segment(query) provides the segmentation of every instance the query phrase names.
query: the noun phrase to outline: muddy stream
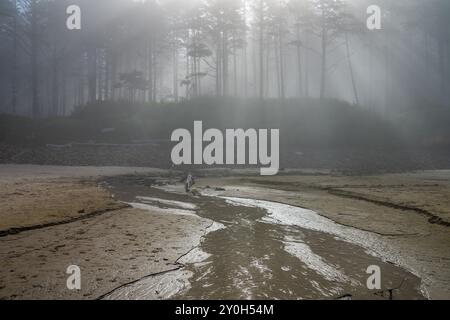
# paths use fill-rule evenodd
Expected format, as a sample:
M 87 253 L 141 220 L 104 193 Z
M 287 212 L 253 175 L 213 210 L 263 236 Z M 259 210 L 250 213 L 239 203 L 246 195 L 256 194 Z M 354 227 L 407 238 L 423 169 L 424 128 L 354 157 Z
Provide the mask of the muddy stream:
M 382 238 L 375 234 L 340 225 L 309 210 L 278 203 L 250 199 L 217 197 L 213 191 L 204 190 L 201 196 L 186 195 L 181 188 L 160 188 L 135 182 L 132 178 L 124 179 L 111 179 L 108 183 L 115 197 L 136 207 L 150 210 L 155 207 L 169 209 L 175 214 L 190 214 L 211 220 L 211 226 L 205 234 L 200 245 L 178 260 L 179 269 L 159 275 L 152 276 L 120 288 L 108 295 L 105 299 L 152 299 L 156 298 L 175 299 L 337 299 L 341 298 L 366 299 L 424 299 L 419 278 L 402 266 L 401 254 L 383 242 Z M 380 267 L 382 288 L 378 290 L 369 290 L 366 285 L 369 275 L 365 271 L 372 265 Z

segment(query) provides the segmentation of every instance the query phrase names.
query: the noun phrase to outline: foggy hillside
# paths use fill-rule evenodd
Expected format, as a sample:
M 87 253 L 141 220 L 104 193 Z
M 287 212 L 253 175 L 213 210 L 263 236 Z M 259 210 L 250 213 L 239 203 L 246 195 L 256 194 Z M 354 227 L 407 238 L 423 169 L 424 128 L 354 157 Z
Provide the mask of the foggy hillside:
M 156 1 L 110 0 L 2 0 L 0 10 L 0 114 L 0 140 L 3 144 L 1 161 L 43 162 L 32 156 L 22 158 L 23 146 L 33 147 L 78 142 L 128 143 L 152 139 L 169 140 L 171 131 L 180 127 L 191 128 L 194 120 L 204 120 L 209 127 L 280 128 L 282 144 L 293 154 L 305 152 L 302 148 L 339 149 L 345 153 L 348 148 L 357 149 L 363 154 L 374 149 L 400 150 L 408 154 L 413 149 L 426 159 L 419 167 L 442 167 L 446 154 L 450 141 L 450 65 L 449 61 L 450 19 L 450 2 L 443 0 L 368 1 L 364 0 L 165 0 Z M 380 8 L 380 30 L 368 27 L 372 4 Z M 78 20 L 73 20 L 73 12 L 67 9 L 74 5 L 80 10 Z M 394 161 L 401 167 L 406 156 Z M 299 160 L 295 158 L 289 164 L 295 167 Z M 74 21 L 80 25 L 69 28 Z M 389 150 L 383 156 L 393 155 Z
M 0 10 L 0 112 L 40 117 L 69 115 L 74 107 L 98 100 L 124 100 L 136 102 L 163 101 L 178 101 L 204 95 L 273 98 L 308 97 L 336 98 L 384 113 L 415 106 L 427 109 L 426 102 L 448 106 L 450 77 L 449 54 L 450 24 L 448 18 L 450 3 L 444 0 L 367 1 L 363 0 L 176 0 L 144 1 L 122 0 L 2 0 Z M 368 30 L 366 26 L 366 7 L 376 4 L 382 9 L 381 30 Z M 81 7 L 81 30 L 68 30 L 66 26 L 66 8 L 73 3 Z

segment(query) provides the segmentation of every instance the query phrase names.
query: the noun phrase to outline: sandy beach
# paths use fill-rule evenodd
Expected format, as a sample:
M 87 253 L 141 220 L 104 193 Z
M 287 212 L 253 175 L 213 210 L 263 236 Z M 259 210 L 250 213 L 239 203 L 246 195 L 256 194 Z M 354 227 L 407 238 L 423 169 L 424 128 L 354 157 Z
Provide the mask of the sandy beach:
M 398 264 L 392 271 L 391 284 L 404 276 L 412 279 L 400 296 L 411 297 L 417 282 L 423 298 L 450 299 L 449 201 L 450 171 L 431 171 L 403 174 L 363 176 L 346 176 L 317 171 L 287 172 L 277 177 L 256 177 L 245 171 L 228 172 L 225 177 L 221 171 L 204 172 L 198 179 L 193 193 L 189 195 L 184 194 L 179 172 L 140 168 L 96 167 L 60 167 L 17 165 L 2 165 L 0 169 L 1 180 L 0 225 L 0 299 L 93 299 L 106 298 L 127 299 L 140 298 L 153 299 L 176 298 L 181 291 L 195 296 L 197 283 L 185 281 L 196 273 L 185 266 L 193 261 L 182 260 L 184 256 L 197 249 L 214 224 L 222 204 L 205 202 L 208 197 L 235 197 L 249 199 L 260 199 L 312 210 L 333 223 L 373 235 L 398 252 Z M 82 276 L 82 290 L 71 291 L 66 288 L 66 268 L 71 265 L 79 265 Z M 140 203 L 132 205 L 136 194 L 141 195 L 148 192 L 160 198 L 144 198 Z M 109 179 L 118 179 L 122 186 L 116 190 L 109 185 Z M 342 285 L 341 290 L 353 290 L 363 298 L 368 298 L 349 285 Z M 349 261 L 347 269 L 358 273 L 358 266 Z M 227 224 L 227 210 L 221 221 L 229 230 L 232 224 Z M 364 278 L 358 274 L 354 276 L 359 288 Z M 314 280 L 325 288 L 330 281 L 321 280 Z M 324 235 L 322 239 L 332 244 L 334 240 Z M 210 243 L 213 239 L 200 248 L 208 251 Z M 333 259 L 333 254 L 329 252 L 323 256 Z M 158 193 L 156 187 L 170 193 Z M 349 245 L 355 253 L 361 249 Z
M 133 168 L 91 168 L 20 166 L 1 166 L 1 221 L 0 254 L 2 263 L 0 275 L 0 299 L 96 299 L 123 285 L 154 274 L 159 274 L 180 268 L 177 259 L 197 246 L 210 221 L 194 216 L 171 215 L 132 208 L 128 205 L 115 201 L 107 190 L 98 186 L 96 180 L 102 176 L 122 174 L 150 173 L 155 174 L 158 170 Z M 78 291 L 67 290 L 66 283 L 67 276 L 66 270 L 69 265 L 78 265 L 82 273 L 82 289 Z
M 352 176 L 332 175 L 321 172 L 266 178 L 258 177 L 246 178 L 205 179 L 200 182 L 202 187 L 213 186 L 225 189 L 217 192 L 222 195 L 268 200 L 311 209 L 341 225 L 354 227 L 360 230 L 365 230 L 378 235 L 401 251 L 405 259 L 404 265 L 411 270 L 422 279 L 422 284 L 430 298 L 447 300 L 450 296 L 450 232 L 449 228 L 450 216 L 448 193 L 450 195 L 450 171 L 425 171 L 405 174 L 393 174 L 366 176 Z

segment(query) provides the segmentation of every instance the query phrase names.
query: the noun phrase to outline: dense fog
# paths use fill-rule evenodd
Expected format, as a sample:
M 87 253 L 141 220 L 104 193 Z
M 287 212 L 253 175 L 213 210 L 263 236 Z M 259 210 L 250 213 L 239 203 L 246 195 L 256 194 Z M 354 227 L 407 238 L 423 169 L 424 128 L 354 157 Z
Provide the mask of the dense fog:
M 201 96 L 230 96 L 285 99 L 306 97 L 341 99 L 384 114 L 397 110 L 434 105 L 448 106 L 450 77 L 449 51 L 450 29 L 450 2 L 445 0 L 289 0 L 163 0 L 157 1 L 107 0 L 0 0 L 0 112 L 40 117 L 69 115 L 75 107 L 99 100 L 110 100 L 136 102 L 175 102 Z M 369 30 L 367 23 L 373 13 L 366 11 L 372 4 L 381 9 L 381 29 Z M 80 10 L 80 29 L 69 30 L 68 24 L 74 23 L 72 12 L 66 9 L 75 4 Z

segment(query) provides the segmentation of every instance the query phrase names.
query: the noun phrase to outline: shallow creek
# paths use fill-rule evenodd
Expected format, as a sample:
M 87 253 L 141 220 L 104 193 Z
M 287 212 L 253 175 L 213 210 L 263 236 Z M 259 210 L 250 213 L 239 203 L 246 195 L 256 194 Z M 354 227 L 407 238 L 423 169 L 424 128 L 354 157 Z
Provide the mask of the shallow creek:
M 184 266 L 176 271 L 144 279 L 115 291 L 105 298 L 112 299 L 151 299 L 155 290 L 164 298 L 179 299 L 336 299 L 344 296 L 362 299 L 424 299 L 420 289 L 420 279 L 402 267 L 401 258 L 398 252 L 383 243 L 381 237 L 368 232 L 340 225 L 309 210 L 278 203 L 251 199 L 218 197 L 213 194 L 198 196 L 187 195 L 176 188 L 156 188 L 134 184 L 132 180 L 112 180 L 109 184 L 116 198 L 142 209 L 160 208 L 169 214 L 183 214 L 194 215 L 212 220 L 211 226 L 199 246 L 177 261 Z M 372 265 L 381 267 L 382 290 L 369 290 L 366 285 L 368 275 L 365 270 Z

